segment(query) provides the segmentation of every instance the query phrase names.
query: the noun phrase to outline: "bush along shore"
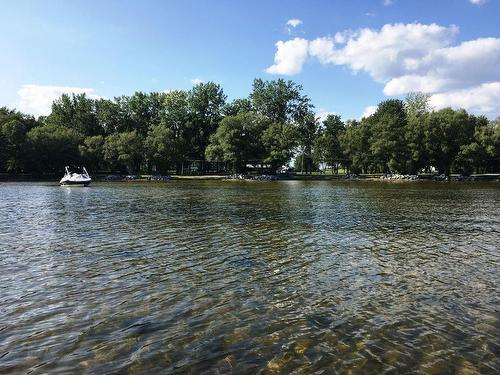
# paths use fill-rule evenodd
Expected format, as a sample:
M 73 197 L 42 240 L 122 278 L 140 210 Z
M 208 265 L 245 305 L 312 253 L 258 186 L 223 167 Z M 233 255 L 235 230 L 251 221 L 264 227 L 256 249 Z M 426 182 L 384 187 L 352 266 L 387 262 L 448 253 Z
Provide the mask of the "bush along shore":
M 232 174 L 230 175 L 183 175 L 175 176 L 147 175 L 112 175 L 100 176 L 96 179 L 103 181 L 152 181 L 161 182 L 179 180 L 190 180 L 194 181 L 209 180 L 246 181 L 311 180 L 368 180 L 375 181 L 379 180 L 388 181 L 429 181 L 448 182 L 446 181 L 458 182 L 462 181 L 466 182 L 475 181 L 491 181 L 500 182 L 500 174 L 472 175 L 473 176 L 453 175 L 449 176 L 441 175 L 386 175 L 371 174 L 365 175 L 352 174 L 344 175 L 334 175 L 314 174 L 292 175 L 286 174 L 268 175 Z
M 29 174 L 46 176 L 61 175 L 66 165 L 85 165 L 92 175 L 106 170 L 114 174 L 135 176 L 141 174 L 166 176 L 173 175 L 275 175 L 291 168 L 303 175 L 327 170 L 333 174 L 361 175 L 384 174 L 384 180 L 407 180 L 423 173 L 441 175 L 448 180 L 452 174 L 465 176 L 500 172 L 500 118 L 491 121 L 484 117 L 449 108 L 432 110 L 429 105 L 429 96 L 422 93 L 409 93 L 405 100 L 392 99 L 381 102 L 374 114 L 359 120 L 343 120 L 339 115 L 330 115 L 321 121 L 316 115 L 311 101 L 298 84 L 280 79 L 275 81 L 255 79 L 249 96 L 228 102 L 222 87 L 212 82 L 198 84 L 188 91 L 176 90 L 165 93 L 141 93 L 109 99 L 92 99 L 83 94 L 62 96 L 53 102 L 51 113 L 37 118 L 6 107 L 0 108 L 0 172 L 12 175 Z
M 420 181 L 453 182 L 490 181 L 500 182 L 500 174 L 486 174 L 466 176 L 462 175 L 418 175 L 356 174 L 297 174 L 291 175 L 287 174 L 267 175 L 234 174 L 222 175 L 146 175 L 106 174 L 99 174 L 90 176 L 96 181 L 107 182 L 150 182 L 187 181 L 202 181 L 213 180 L 226 181 L 285 181 L 290 180 L 301 181 L 318 181 L 339 180 L 387 181 L 391 182 L 406 181 Z M 4 173 L 0 175 L 0 182 L 13 182 L 17 181 L 22 182 L 51 181 L 55 182 L 60 180 L 61 175 L 52 174 L 48 175 L 16 174 L 10 174 Z

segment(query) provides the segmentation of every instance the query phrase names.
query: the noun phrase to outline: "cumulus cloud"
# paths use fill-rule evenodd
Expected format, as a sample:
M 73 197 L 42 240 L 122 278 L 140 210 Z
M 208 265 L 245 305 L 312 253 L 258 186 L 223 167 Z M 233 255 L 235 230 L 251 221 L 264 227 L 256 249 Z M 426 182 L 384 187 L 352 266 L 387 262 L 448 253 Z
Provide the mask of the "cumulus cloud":
M 346 66 L 355 73 L 366 72 L 373 80 L 384 84 L 383 94 L 390 96 L 405 94 L 410 91 L 421 91 L 433 94 L 442 94 L 467 90 L 473 91 L 485 84 L 500 82 L 500 38 L 481 38 L 463 42 L 457 45 L 453 43 L 459 31 L 458 27 L 453 25 L 447 27 L 435 24 L 410 23 L 412 24 L 387 24 L 377 30 L 366 28 L 355 31 L 344 31 L 328 37 L 320 37 L 313 40 L 299 39 L 278 42 L 274 65 L 268 68 L 268 73 L 295 74 L 300 72 L 308 58 L 317 60 L 324 65 L 333 65 Z M 482 97 L 485 104 L 482 108 L 490 108 L 490 98 Z M 482 90 L 483 95 L 493 95 L 492 90 Z M 477 105 L 469 106 L 462 102 L 465 108 L 481 108 Z M 494 111 L 500 112 L 500 103 Z
M 421 60 L 426 57 L 429 52 L 449 45 L 454 35 L 459 31 L 456 26 L 444 27 L 434 24 L 429 25 L 415 24 L 386 24 L 379 31 L 366 28 L 353 33 L 346 38 L 345 43 L 338 43 L 340 48 L 336 47 L 334 38 L 324 37 L 312 41 L 311 56 L 316 57 L 324 64 L 348 65 L 354 72 L 365 71 L 378 81 L 383 81 L 416 69 Z
M 487 1 L 485 0 L 469 0 L 470 3 L 476 5 L 481 5 L 485 3 Z
M 304 64 L 308 56 L 308 49 L 309 43 L 307 40 L 300 38 L 295 38 L 286 42 L 280 41 L 276 42 L 277 51 L 274 60 L 275 64 L 267 68 L 266 72 L 273 74 L 293 75 L 301 72 Z
M 500 82 L 492 82 L 483 84 L 470 88 L 458 90 L 454 90 L 442 93 L 431 95 L 430 102 L 433 107 L 437 109 L 448 107 L 464 108 L 470 111 L 482 113 L 491 113 L 500 114 L 499 106 L 500 100 Z
M 85 93 L 89 98 L 96 99 L 103 98 L 103 97 L 95 94 L 95 90 L 92 88 L 85 88 L 61 86 L 26 85 L 23 85 L 21 89 L 17 92 L 20 98 L 19 105 L 19 110 L 37 116 L 50 114 L 51 110 L 52 102 L 63 94 L 81 94 Z
M 492 38 L 483 38 L 465 42 L 457 46 L 442 48 L 431 51 L 424 57 L 416 62 L 412 69 L 407 69 L 408 73 L 392 79 L 385 86 L 384 93 L 388 95 L 396 95 L 408 92 L 408 88 L 431 93 L 468 87 L 494 80 L 500 80 L 500 39 Z

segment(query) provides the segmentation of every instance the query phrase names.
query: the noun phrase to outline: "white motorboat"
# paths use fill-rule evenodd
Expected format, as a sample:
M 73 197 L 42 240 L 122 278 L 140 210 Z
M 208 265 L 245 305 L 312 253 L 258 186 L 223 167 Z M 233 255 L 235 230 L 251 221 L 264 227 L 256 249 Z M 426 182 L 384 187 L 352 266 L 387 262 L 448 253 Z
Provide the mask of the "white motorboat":
M 92 180 L 84 166 L 82 169 L 82 173 L 71 172 L 67 165 L 65 168 L 65 174 L 60 181 L 60 185 L 69 186 L 88 186 Z

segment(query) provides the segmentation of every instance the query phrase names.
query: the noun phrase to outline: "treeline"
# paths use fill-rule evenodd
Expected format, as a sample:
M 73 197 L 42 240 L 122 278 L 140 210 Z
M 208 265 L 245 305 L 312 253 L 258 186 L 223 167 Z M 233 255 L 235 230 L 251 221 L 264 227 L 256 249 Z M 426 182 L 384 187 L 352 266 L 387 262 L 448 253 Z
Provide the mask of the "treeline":
M 93 100 L 84 95 L 63 95 L 53 103 L 50 115 L 36 118 L 5 107 L 0 108 L 0 172 L 17 173 L 60 173 L 67 164 L 86 165 L 90 171 L 109 171 L 133 173 L 185 173 L 195 160 L 202 172 L 216 165 L 218 169 L 228 172 L 244 173 L 249 165 L 259 166 L 273 173 L 294 159 L 296 169 L 307 173 L 327 167 L 335 172 L 341 168 L 352 173 L 416 173 L 433 169 L 441 173 L 499 172 L 500 150 L 500 119 L 489 122 L 485 116 L 474 116 L 463 110 L 446 109 L 435 111 L 430 110 L 428 96 L 420 93 L 409 94 L 405 101 L 393 99 L 380 103 L 374 114 L 359 121 L 353 120 L 343 121 L 338 115 L 330 115 L 322 122 L 316 117 L 310 100 L 293 81 L 255 79 L 250 97 L 228 102 L 222 88 L 213 82 L 198 84 L 188 91 L 178 90 L 162 93 L 136 93 L 130 96 Z

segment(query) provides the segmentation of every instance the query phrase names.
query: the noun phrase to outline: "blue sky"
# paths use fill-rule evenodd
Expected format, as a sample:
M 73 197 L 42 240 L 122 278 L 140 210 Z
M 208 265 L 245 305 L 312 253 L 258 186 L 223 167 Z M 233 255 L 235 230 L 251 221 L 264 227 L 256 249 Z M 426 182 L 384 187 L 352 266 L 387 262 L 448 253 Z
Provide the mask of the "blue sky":
M 0 23 L 0 106 L 5 105 L 38 115 L 48 112 L 52 99 L 64 92 L 86 92 L 93 97 L 111 97 L 138 91 L 160 91 L 172 89 L 189 89 L 194 82 L 211 80 L 221 84 L 230 99 L 248 96 L 254 78 L 273 79 L 283 77 L 301 83 L 319 113 L 335 112 L 346 118 L 358 118 L 364 113 L 369 113 L 378 102 L 390 97 L 402 97 L 406 91 L 420 90 L 432 94 L 432 103 L 437 108 L 446 106 L 463 107 L 475 113 L 485 113 L 492 119 L 500 114 L 500 0 L 423 0 L 279 1 L 195 0 L 163 1 L 11 1 L 1 1 Z

